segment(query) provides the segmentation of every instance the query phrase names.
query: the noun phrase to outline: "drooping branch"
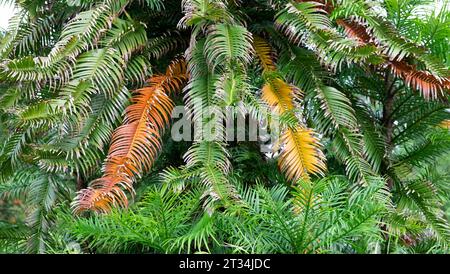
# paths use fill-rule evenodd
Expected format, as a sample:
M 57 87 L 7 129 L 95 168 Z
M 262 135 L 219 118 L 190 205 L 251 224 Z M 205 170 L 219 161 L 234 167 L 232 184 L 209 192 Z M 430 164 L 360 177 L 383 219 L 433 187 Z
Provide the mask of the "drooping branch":
M 131 100 L 132 104 L 127 108 L 123 125 L 116 129 L 113 134 L 110 148 L 104 169 L 104 176 L 93 181 L 90 187 L 80 191 L 73 203 L 73 208 L 76 213 L 86 210 L 92 210 L 100 212 L 108 212 L 112 206 L 126 206 L 129 202 L 125 191 L 133 193 L 133 183 L 136 176 L 140 176 L 149 170 L 153 164 L 161 148 L 161 136 L 170 119 L 170 113 L 173 107 L 169 94 L 181 89 L 187 78 L 186 66 L 183 61 L 173 63 L 167 70 L 166 74 L 154 76 L 148 80 L 149 85 L 135 91 Z

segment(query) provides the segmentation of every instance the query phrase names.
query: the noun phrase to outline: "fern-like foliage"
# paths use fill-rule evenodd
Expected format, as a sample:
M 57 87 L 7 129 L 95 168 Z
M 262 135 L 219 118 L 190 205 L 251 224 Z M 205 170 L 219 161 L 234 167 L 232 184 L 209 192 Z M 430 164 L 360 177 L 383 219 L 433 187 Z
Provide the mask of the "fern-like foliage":
M 161 135 L 170 120 L 170 113 L 173 107 L 173 103 L 168 96 L 171 92 L 177 92 L 187 77 L 183 64 L 173 63 L 165 75 L 154 76 L 148 80 L 148 86 L 135 91 L 131 101 L 131 105 L 127 107 L 123 125 L 117 128 L 113 134 L 110 148 L 104 169 L 104 176 L 92 182 L 91 187 L 81 191 L 74 203 L 74 210 L 78 212 L 84 210 L 91 209 L 102 212 L 109 211 L 113 205 L 127 206 L 128 200 L 124 190 L 133 192 L 132 184 L 135 177 L 150 169 L 161 147 Z
M 251 253 L 402 252 L 448 250 L 449 239 L 447 169 L 450 74 L 448 49 L 449 9 L 426 10 L 425 1 L 349 1 L 266 1 L 184 0 L 180 1 L 134 0 L 1 1 L 18 7 L 5 32 L 0 33 L 0 194 L 8 206 L 16 197 L 22 201 L 26 218 L 17 220 L 18 237 L 12 234 L 9 222 L 0 228 L 0 238 L 15 252 L 73 252 L 63 244 L 70 240 L 82 242 L 79 252 L 87 251 L 86 245 L 98 252 L 196 252 Z M 186 111 L 184 129 L 192 139 L 177 141 L 166 133 L 174 105 L 182 105 Z M 92 211 L 103 214 L 70 216 L 66 207 L 71 201 L 74 212 Z M 246 126 L 236 123 L 228 129 L 230 108 L 232 121 L 245 120 Z M 259 135 L 256 140 L 247 122 L 254 124 Z M 55 231 L 65 221 L 69 231 Z M 230 132 L 251 137 L 244 140 Z M 164 187 L 148 186 L 160 181 Z
M 367 241 L 380 239 L 377 230 L 379 218 L 385 210 L 384 205 L 387 193 L 382 183 L 366 188 L 347 189 L 347 184 L 342 177 L 333 177 L 314 182 L 299 182 L 297 187 L 291 194 L 284 186 L 276 186 L 268 189 L 260 185 L 255 187 L 236 186 L 242 201 L 221 213 L 216 212 L 211 216 L 207 214 L 199 214 L 198 210 L 201 206 L 199 199 L 202 192 L 195 188 L 176 194 L 163 187 L 162 189 L 152 188 L 135 210 L 127 212 L 114 212 L 104 217 L 94 216 L 89 219 L 73 219 L 69 216 L 65 217 L 65 228 L 72 236 L 81 241 L 89 239 L 89 247 L 100 252 L 158 252 L 163 253 L 188 252 L 255 253 L 327 253 L 336 245 L 341 252 L 348 248 L 355 248 L 356 238 Z M 370 251 L 370 245 L 365 245 L 366 251 Z
M 324 163 L 324 156 L 321 151 L 321 146 L 319 141 L 312 130 L 305 128 L 301 121 L 297 121 L 297 125 L 291 126 L 285 129 L 280 140 L 281 146 L 283 146 L 279 161 L 281 170 L 286 173 L 289 180 L 297 181 L 301 178 L 308 179 L 310 174 L 322 174 L 326 167 Z M 257 53 L 263 66 L 266 79 L 266 83 L 262 89 L 262 98 L 274 112 L 281 116 L 285 115 L 290 116 L 295 120 L 297 120 L 293 112 L 295 111 L 295 98 L 301 97 L 301 91 L 293 86 L 288 84 L 278 75 L 274 72 L 276 68 L 271 55 L 271 48 L 265 41 L 260 39 L 256 44 Z

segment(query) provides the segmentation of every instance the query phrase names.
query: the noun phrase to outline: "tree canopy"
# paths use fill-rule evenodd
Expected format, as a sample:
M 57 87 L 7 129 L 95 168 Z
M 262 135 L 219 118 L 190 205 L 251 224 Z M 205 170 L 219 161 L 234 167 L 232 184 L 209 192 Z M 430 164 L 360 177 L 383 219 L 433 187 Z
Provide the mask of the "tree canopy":
M 124 253 L 449 253 L 450 129 L 449 95 L 450 87 L 450 4 L 446 1 L 408 0 L 269 0 L 63 0 L 0 0 L 0 4 L 17 5 L 17 10 L 0 40 L 0 252 L 7 253 Z M 184 139 L 177 139 L 176 133 L 182 122 Z M 184 117 L 174 115 L 178 110 Z

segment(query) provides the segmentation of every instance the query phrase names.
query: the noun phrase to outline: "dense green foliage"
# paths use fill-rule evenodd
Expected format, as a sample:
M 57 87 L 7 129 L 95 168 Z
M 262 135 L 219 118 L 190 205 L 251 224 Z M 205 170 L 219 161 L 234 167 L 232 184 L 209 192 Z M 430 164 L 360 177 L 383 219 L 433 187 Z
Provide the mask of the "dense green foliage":
M 14 4 L 19 8 L 0 40 L 0 253 L 404 253 L 449 253 L 450 235 L 450 115 L 448 102 L 450 86 L 450 5 L 446 1 L 408 0 L 333 0 L 311 1 L 277 0 L 140 0 L 0 0 L 0 4 Z M 189 112 L 191 121 L 206 136 L 205 124 L 215 124 L 217 132 L 226 132 L 222 121 L 203 115 L 206 107 L 238 107 L 236 114 L 263 124 L 275 120 L 280 123 L 280 136 L 270 152 L 260 152 L 264 140 L 248 141 L 196 138 L 192 141 L 174 141 L 170 131 L 170 114 L 174 105 L 182 105 Z

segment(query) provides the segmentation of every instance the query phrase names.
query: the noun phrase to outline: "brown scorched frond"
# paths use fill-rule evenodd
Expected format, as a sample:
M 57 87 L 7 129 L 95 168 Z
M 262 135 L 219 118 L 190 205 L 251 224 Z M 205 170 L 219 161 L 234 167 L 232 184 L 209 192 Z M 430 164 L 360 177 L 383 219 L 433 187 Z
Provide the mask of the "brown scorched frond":
M 253 42 L 253 46 L 262 66 L 264 72 L 265 71 L 274 71 L 276 70 L 276 66 L 274 62 L 275 57 L 275 53 L 272 49 L 270 45 L 263 39 L 261 37 L 255 36 L 254 35 Z
M 336 23 L 344 28 L 344 30 L 345 34 L 349 37 L 354 38 L 360 42 L 362 44 L 366 44 L 370 42 L 371 38 L 367 32 L 367 31 L 366 27 L 355 22 L 350 20 L 342 19 L 338 19 L 337 18 Z

